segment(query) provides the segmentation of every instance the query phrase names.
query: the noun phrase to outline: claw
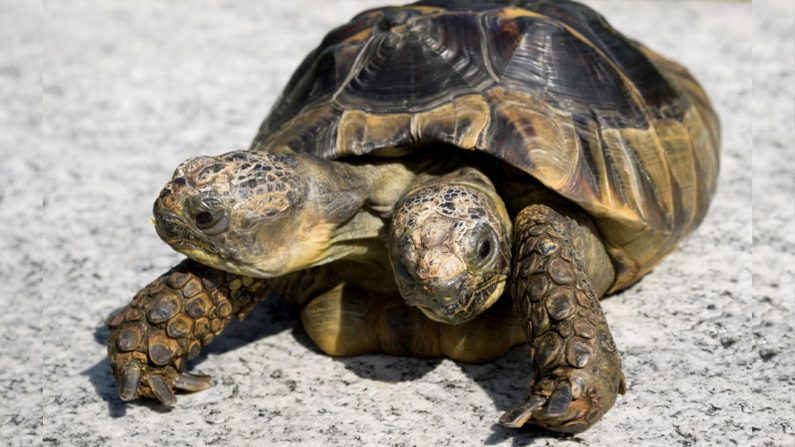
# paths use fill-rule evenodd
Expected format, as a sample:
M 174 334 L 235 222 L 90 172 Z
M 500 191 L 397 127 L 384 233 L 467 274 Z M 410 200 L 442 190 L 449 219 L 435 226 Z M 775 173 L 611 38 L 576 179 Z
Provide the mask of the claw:
M 210 376 L 187 373 L 184 373 L 177 375 L 174 381 L 174 387 L 185 391 L 194 392 L 201 391 L 210 388 L 212 385 L 210 378 Z
M 134 359 L 128 363 L 123 371 L 120 390 L 120 398 L 124 401 L 129 401 L 135 399 L 138 387 L 140 382 L 142 369 L 140 363 Z
M 509 428 L 517 428 L 521 427 L 533 416 L 533 412 L 542 406 L 547 400 L 546 398 L 536 395 L 532 395 L 527 401 L 503 414 L 499 419 L 499 423 L 503 426 Z
M 568 410 L 569 405 L 572 400 L 572 391 L 569 382 L 565 381 L 558 384 L 551 396 L 545 412 L 545 415 L 549 417 L 555 417 L 564 415 Z
M 148 383 L 155 397 L 163 404 L 169 407 L 174 407 L 176 404 L 176 398 L 173 392 L 161 376 L 157 375 L 149 376 Z

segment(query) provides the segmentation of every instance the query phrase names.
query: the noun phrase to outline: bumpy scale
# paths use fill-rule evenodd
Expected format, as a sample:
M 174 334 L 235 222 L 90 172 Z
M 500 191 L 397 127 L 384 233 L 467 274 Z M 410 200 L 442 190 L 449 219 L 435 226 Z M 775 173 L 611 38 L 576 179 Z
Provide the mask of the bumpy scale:
M 500 420 L 504 426 L 519 427 L 530 421 L 537 425 L 557 431 L 575 433 L 586 429 L 598 420 L 613 404 L 617 394 L 625 391 L 625 382 L 621 367 L 621 361 L 604 316 L 585 269 L 568 236 L 569 230 L 563 216 L 544 205 L 533 205 L 520 212 L 514 224 L 514 270 L 512 274 L 511 293 L 516 311 L 522 318 L 534 369 L 530 395 L 525 403 L 507 412 Z
M 131 400 L 141 397 L 153 397 L 171 407 L 177 402 L 172 390 L 198 391 L 210 387 L 209 377 L 182 372 L 186 360 L 195 358 L 202 347 L 210 343 L 228 324 L 234 314 L 242 318 L 267 295 L 266 281 L 219 271 L 186 259 L 138 292 L 127 306 L 113 314 L 106 322 L 111 331 L 108 344 L 111 371 L 120 385 L 120 395 L 123 400 Z

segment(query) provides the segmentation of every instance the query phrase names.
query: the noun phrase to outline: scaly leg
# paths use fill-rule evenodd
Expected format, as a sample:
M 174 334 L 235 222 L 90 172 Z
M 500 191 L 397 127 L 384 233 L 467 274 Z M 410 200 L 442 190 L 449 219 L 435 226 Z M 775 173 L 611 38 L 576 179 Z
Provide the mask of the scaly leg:
M 120 386 L 120 397 L 125 401 L 143 397 L 155 397 L 167 406 L 175 406 L 176 400 L 173 390 L 198 391 L 210 387 L 209 377 L 181 372 L 187 359 L 195 358 L 202 347 L 210 343 L 228 325 L 233 315 L 243 318 L 256 303 L 265 299 L 267 292 L 266 281 L 219 271 L 186 259 L 152 282 L 136 294 L 131 303 L 107 319 L 106 323 L 110 330 L 108 349 L 111 371 Z
M 625 388 L 624 376 L 621 370 L 621 361 L 588 274 L 571 241 L 571 228 L 565 218 L 547 206 L 533 205 L 526 208 L 517 216 L 514 226 L 514 248 L 511 293 L 516 311 L 523 320 L 535 374 L 531 380 L 531 394 L 525 403 L 505 413 L 499 421 L 507 427 L 519 427 L 528 422 L 555 431 L 571 433 L 581 432 L 597 421 L 614 403 L 617 393 L 623 393 Z

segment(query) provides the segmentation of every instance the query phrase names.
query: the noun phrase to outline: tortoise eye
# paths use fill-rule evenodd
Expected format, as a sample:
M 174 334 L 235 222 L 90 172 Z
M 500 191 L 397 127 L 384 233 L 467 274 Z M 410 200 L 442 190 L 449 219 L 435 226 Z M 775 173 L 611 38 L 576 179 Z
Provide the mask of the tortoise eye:
M 230 221 L 228 213 L 223 207 L 222 202 L 212 194 L 205 194 L 192 197 L 186 201 L 186 212 L 191 218 L 196 227 L 207 235 L 214 235 L 222 232 L 226 230 Z
M 477 250 L 474 254 L 478 266 L 481 267 L 487 266 L 493 260 L 497 246 L 497 242 L 495 239 L 495 235 L 490 231 L 485 231 L 483 235 L 481 236 L 477 245 L 476 244 Z
M 478 252 L 478 259 L 481 261 L 485 260 L 490 254 L 492 249 L 491 241 L 487 239 L 487 240 L 483 241 L 480 246 Z
M 214 235 L 222 232 L 226 230 L 229 223 L 229 219 L 226 212 L 222 210 L 209 211 L 204 210 L 197 213 L 193 216 L 197 229 L 198 228 L 208 235 Z
M 199 213 L 195 216 L 195 220 L 197 224 L 200 228 L 205 228 L 211 225 L 215 219 L 211 212 L 204 211 Z

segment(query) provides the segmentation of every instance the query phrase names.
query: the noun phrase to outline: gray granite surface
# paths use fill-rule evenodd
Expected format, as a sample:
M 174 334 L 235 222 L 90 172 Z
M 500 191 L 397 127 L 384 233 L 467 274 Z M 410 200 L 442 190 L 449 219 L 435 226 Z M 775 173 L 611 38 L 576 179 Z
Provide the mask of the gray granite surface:
M 387 2 L 294 0 L 289 2 L 205 1 L 50 1 L 42 3 L 0 0 L 0 105 L 0 292 L 4 310 L 0 315 L 0 444 L 193 446 L 206 445 L 619 445 L 794 445 L 795 350 L 794 321 L 795 205 L 793 136 L 793 3 L 789 0 L 754 2 L 741 2 L 588 1 L 621 30 L 688 66 L 708 90 L 723 120 L 722 167 L 718 194 L 703 226 L 639 285 L 602 303 L 624 360 L 629 389 L 601 423 L 576 437 L 560 437 L 532 429 L 506 430 L 494 424 L 501 412 L 523 399 L 529 370 L 524 348 L 516 348 L 503 358 L 485 365 L 464 365 L 445 360 L 423 360 L 374 355 L 339 360 L 319 354 L 302 331 L 293 311 L 278 299 L 262 305 L 245 322 L 231 326 L 194 364 L 194 370 L 213 375 L 216 385 L 206 392 L 180 396 L 177 408 L 167 412 L 151 402 L 122 404 L 106 364 L 104 318 L 137 290 L 181 258 L 158 240 L 149 221 L 153 199 L 178 162 L 190 156 L 246 147 L 292 70 L 328 29 L 363 9 Z

